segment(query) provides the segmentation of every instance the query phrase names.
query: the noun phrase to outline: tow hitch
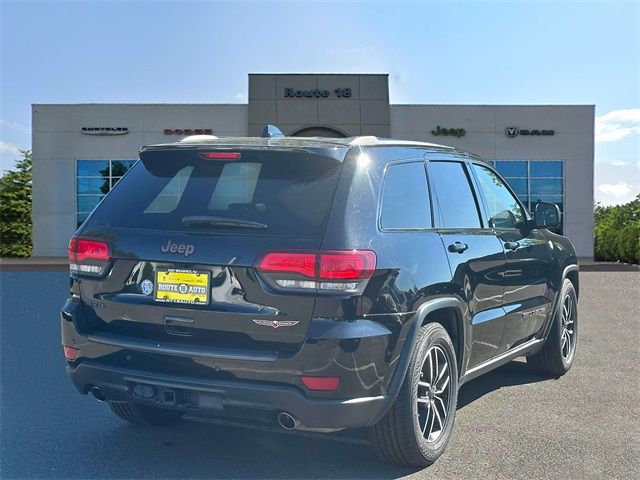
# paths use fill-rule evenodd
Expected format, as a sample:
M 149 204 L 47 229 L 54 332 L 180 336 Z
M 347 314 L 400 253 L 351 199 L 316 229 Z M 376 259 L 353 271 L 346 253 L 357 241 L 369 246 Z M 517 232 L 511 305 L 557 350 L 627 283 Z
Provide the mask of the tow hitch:
M 177 392 L 173 389 L 167 388 L 144 384 L 135 384 L 133 388 L 133 397 L 148 400 L 152 400 L 161 405 L 174 406 L 177 404 Z

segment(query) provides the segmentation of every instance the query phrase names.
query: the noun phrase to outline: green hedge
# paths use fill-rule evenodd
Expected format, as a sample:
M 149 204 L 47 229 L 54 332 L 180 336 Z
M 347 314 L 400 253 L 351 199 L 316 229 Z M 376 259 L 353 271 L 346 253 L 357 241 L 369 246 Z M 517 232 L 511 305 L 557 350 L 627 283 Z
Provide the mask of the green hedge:
M 634 200 L 626 204 L 607 207 L 597 205 L 595 211 L 595 260 L 628 262 L 629 263 L 640 263 L 640 193 Z

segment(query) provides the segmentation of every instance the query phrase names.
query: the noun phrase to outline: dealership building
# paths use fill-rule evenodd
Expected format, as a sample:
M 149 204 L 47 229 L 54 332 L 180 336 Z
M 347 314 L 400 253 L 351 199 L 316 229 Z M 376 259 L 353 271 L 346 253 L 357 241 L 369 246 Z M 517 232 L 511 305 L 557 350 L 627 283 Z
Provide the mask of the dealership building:
M 205 133 L 220 136 L 259 136 L 265 124 L 276 124 L 286 135 L 346 137 L 368 135 L 449 145 L 478 154 L 493 163 L 528 207 L 540 200 L 557 203 L 563 213 L 562 232 L 573 241 L 579 257 L 593 257 L 594 105 L 473 105 L 389 104 L 388 74 L 250 74 L 247 104 L 36 104 L 32 105 L 33 159 L 33 256 L 65 256 L 69 237 L 108 191 L 135 161 L 142 145 L 177 141 L 187 135 Z

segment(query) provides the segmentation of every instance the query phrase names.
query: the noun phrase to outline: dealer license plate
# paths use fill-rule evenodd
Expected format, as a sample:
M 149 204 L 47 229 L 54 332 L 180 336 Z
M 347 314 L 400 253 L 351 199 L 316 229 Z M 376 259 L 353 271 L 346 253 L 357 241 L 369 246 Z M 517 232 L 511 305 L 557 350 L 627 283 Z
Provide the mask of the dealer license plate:
M 209 300 L 209 272 L 203 271 L 176 269 L 157 270 L 156 273 L 155 300 L 163 302 L 193 304 L 208 304 Z

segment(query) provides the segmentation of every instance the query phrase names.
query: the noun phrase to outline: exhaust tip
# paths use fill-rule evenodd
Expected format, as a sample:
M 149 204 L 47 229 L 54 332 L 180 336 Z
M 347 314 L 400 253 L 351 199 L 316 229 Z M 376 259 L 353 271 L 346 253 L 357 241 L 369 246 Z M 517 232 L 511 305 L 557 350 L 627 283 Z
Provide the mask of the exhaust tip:
M 285 430 L 293 430 L 297 427 L 297 422 L 293 416 L 286 412 L 280 412 L 277 417 L 278 424 Z
M 95 386 L 90 389 L 90 393 L 99 401 L 101 402 L 105 401 L 106 398 L 104 394 L 100 388 Z

